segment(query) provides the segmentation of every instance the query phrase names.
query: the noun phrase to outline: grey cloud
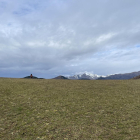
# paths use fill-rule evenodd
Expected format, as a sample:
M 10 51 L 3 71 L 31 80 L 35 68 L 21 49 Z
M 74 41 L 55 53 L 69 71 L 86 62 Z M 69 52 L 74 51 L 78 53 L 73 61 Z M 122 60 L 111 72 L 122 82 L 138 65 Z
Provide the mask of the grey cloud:
M 7 71 L 18 71 L 20 76 L 23 72 L 27 73 L 32 71 L 45 77 L 53 77 L 54 74 L 68 74 L 68 75 L 82 71 L 93 71 L 98 74 L 106 74 L 123 71 L 134 70 L 138 70 L 137 64 L 140 60 L 138 56 L 139 48 L 134 47 L 140 44 L 139 37 L 140 39 L 140 28 L 139 24 L 140 20 L 139 14 L 140 10 L 139 6 L 140 2 L 139 0 L 130 1 L 132 0 L 123 1 L 119 0 L 115 1 L 109 0 L 76 0 L 78 1 L 70 0 L 66 1 L 62 0 L 54 0 L 56 1 L 48 0 L 29 0 L 31 1 L 23 0 L 11 0 L 13 1 L 5 0 L 0 3 L 0 54 L 0 68 L 3 72 L 2 76 L 6 74 L 3 69 Z M 134 67 L 130 69 L 130 63 Z M 129 64 L 125 62 L 129 60 Z

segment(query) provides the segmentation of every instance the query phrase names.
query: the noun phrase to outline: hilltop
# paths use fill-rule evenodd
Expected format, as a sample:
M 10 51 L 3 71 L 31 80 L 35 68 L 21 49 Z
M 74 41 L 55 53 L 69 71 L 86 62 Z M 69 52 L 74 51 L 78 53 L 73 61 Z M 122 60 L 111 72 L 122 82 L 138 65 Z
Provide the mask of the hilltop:
M 32 78 L 30 76 L 27 76 L 23 78 L 31 79 L 45 79 L 43 78 L 39 78 L 35 76 L 32 76 Z
M 65 77 L 60 75 L 61 76 L 58 76 L 52 79 L 69 79 Z

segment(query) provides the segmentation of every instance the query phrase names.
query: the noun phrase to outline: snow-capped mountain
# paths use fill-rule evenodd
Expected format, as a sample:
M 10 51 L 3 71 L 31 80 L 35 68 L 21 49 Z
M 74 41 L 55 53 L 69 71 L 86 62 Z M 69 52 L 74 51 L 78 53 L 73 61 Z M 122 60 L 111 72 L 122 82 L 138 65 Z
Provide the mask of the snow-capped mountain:
M 122 73 L 118 74 L 112 74 L 104 76 L 102 75 L 93 74 L 89 72 L 85 72 L 82 74 L 77 74 L 73 76 L 65 76 L 69 79 L 76 79 L 74 80 L 78 79 L 76 80 L 80 79 L 84 79 L 82 80 L 86 79 L 85 80 L 87 79 L 94 80 L 98 79 L 96 80 L 106 80 L 111 79 L 109 80 L 114 80 L 119 79 L 117 80 L 130 79 L 140 75 L 140 71 L 137 72 L 135 72 L 120 74 Z
M 118 74 L 115 74 L 109 75 L 105 77 L 99 77 L 98 80 L 110 80 L 108 79 L 113 80 L 119 79 L 117 80 L 130 79 L 140 75 L 140 71 L 137 72 L 126 73 L 120 74 L 122 73 Z
M 73 76 L 69 76 L 66 78 L 71 79 L 76 79 L 74 80 L 79 79 L 87 79 L 94 80 L 99 78 L 100 77 L 105 77 L 107 76 L 103 76 L 99 75 L 86 72 L 82 74 L 78 74 Z

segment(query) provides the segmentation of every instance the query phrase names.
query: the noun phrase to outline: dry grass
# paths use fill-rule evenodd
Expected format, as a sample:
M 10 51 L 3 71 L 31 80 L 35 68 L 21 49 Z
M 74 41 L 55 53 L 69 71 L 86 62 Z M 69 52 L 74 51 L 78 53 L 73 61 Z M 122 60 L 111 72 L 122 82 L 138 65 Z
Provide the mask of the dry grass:
M 0 78 L 0 139 L 3 140 L 51 140 L 93 140 L 139 140 L 140 138 L 140 80 L 105 80 L 101 81 L 83 80 L 56 80 L 34 79 L 14 79 Z

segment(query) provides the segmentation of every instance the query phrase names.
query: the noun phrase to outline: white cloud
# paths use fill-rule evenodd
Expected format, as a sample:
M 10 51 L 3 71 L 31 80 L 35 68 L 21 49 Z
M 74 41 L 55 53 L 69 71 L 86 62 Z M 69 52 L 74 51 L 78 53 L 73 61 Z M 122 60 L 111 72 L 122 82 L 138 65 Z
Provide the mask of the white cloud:
M 33 0 L 19 0 L 21 1 L 15 0 L 10 1 L 8 0 L 0 0 L 0 50 L 0 66 L 1 76 L 5 76 L 10 72 L 9 76 L 18 77 L 22 77 L 29 73 L 34 73 L 46 78 L 54 77 L 55 73 L 57 75 L 63 74 L 71 75 L 71 74 L 83 71 L 93 71 L 98 74 L 103 75 L 114 73 L 137 71 L 139 70 L 138 64 L 140 60 L 139 55 L 140 50 L 138 46 L 140 43 L 140 28 L 139 24 L 140 20 L 139 14 L 140 10 L 139 6 L 140 2 L 139 0 L 129 1 L 123 1 L 119 0 L 115 1 L 109 0 L 87 0 L 89 1 L 81 0 L 76 1 L 72 0 L 63 1 L 65 0 Z

